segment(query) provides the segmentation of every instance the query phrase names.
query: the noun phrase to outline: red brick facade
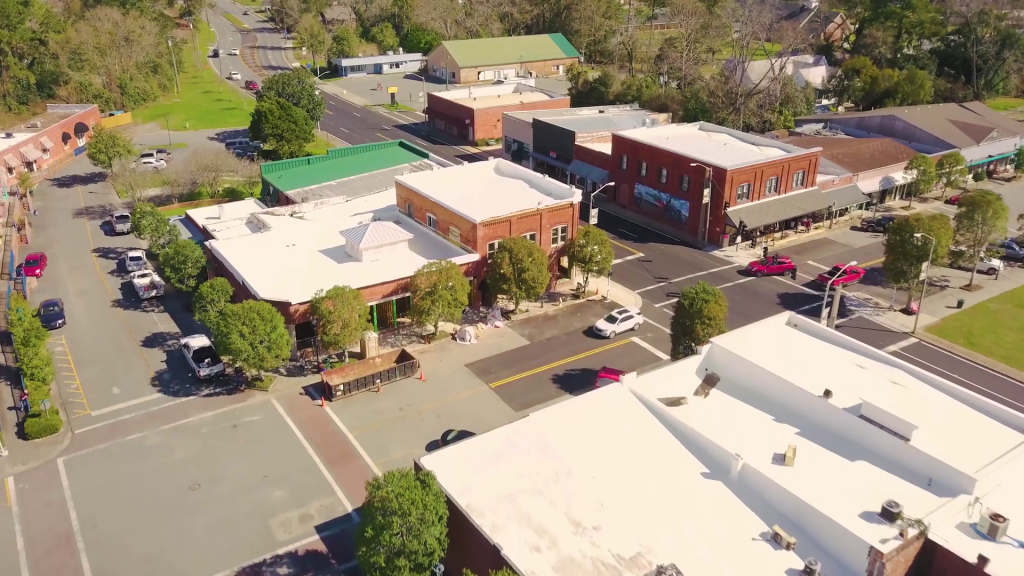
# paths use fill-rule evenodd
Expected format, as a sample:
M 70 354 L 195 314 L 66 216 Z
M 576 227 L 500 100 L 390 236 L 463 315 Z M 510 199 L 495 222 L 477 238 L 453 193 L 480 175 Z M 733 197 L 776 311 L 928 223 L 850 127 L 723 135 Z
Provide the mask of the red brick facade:
M 473 142 L 483 139 L 502 139 L 502 114 L 506 112 L 558 109 L 569 108 L 569 97 L 553 98 L 546 100 L 521 104 L 515 103 L 503 106 L 476 109 L 428 92 L 426 113 L 430 127 L 467 141 Z
M 593 149 L 578 142 L 574 145 L 573 154 L 573 159 L 578 160 L 610 172 L 611 170 L 611 158 L 610 154 Z M 611 141 L 611 136 L 598 140 L 589 140 L 585 143 L 607 142 Z
M 682 235 L 696 242 L 700 242 L 702 201 L 705 170 L 702 166 L 691 166 L 696 160 L 617 135 L 612 135 L 612 152 L 610 158 L 610 180 L 616 183 L 614 190 L 608 189 L 608 196 L 619 205 L 676 228 Z M 819 157 L 818 151 L 809 151 L 804 154 L 735 169 L 712 168 L 712 187 L 708 243 L 717 244 L 726 231 L 725 204 L 735 207 L 760 200 L 815 186 Z M 689 202 L 690 212 L 685 224 L 636 205 L 634 197 L 635 184 L 641 184 L 669 195 Z M 750 199 L 737 201 L 737 187 L 747 183 L 751 184 Z M 765 184 L 771 177 L 778 177 L 778 193 L 769 196 L 765 192 Z M 798 171 L 804 171 L 804 185 L 794 188 L 793 179 Z M 688 176 L 688 190 L 682 190 L 682 176 Z M 668 171 L 664 183 L 660 182 L 662 167 Z M 641 164 L 646 162 L 646 176 L 641 175 Z M 622 157 L 626 156 L 626 168 L 622 168 Z
M 20 151 L 24 148 L 31 147 L 43 155 L 32 164 L 32 171 L 37 179 L 51 169 L 64 163 L 75 155 L 76 150 L 84 151 L 84 146 L 92 137 L 94 125 L 98 124 L 101 117 L 98 107 L 94 105 L 86 109 L 73 114 L 41 129 L 30 137 L 20 141 L 15 145 L 0 152 L 0 182 L 8 186 L 16 183 L 19 175 L 29 169 Z M 89 128 L 83 134 L 80 142 L 74 126 L 80 123 Z M 12 170 L 3 159 L 7 156 L 14 157 L 18 164 Z M 60 114 L 61 105 L 49 105 L 47 114 Z M 45 137 L 52 143 L 52 147 L 46 148 L 40 141 Z M 31 130 L 24 127 L 20 127 L 8 131 L 15 133 Z M 0 144 L 3 144 L 2 134 L 8 130 L 0 130 Z M 46 114 L 42 121 L 46 125 Z

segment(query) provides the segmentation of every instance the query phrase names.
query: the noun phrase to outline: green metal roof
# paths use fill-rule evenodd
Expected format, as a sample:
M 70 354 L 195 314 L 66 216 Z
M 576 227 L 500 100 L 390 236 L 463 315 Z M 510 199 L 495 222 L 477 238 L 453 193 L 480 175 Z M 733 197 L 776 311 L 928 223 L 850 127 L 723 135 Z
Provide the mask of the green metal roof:
M 442 43 L 460 67 L 475 67 L 572 58 L 580 57 L 578 52 L 561 33 L 549 34 L 446 41 Z
M 269 186 L 282 192 L 286 192 L 399 166 L 428 158 L 428 152 L 403 140 L 395 140 L 384 142 L 366 144 L 328 150 L 327 154 L 265 163 L 260 166 L 263 179 Z

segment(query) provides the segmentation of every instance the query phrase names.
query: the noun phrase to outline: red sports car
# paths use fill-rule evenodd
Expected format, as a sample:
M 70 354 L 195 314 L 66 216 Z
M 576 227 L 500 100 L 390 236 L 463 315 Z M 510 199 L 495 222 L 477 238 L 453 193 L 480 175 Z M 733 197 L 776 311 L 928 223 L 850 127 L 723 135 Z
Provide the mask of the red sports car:
M 600 388 L 607 385 L 621 381 L 622 376 L 627 372 L 606 366 L 601 368 L 598 372 L 595 385 L 595 388 Z
M 818 275 L 816 279 L 823 289 L 830 281 L 832 286 L 837 286 L 841 285 L 846 286 L 859 282 L 865 274 L 865 269 L 855 266 L 846 266 L 842 264 L 837 264 L 829 270 Z
M 245 89 L 255 91 L 259 90 L 259 86 L 258 85 L 255 81 L 251 80 L 246 80 L 244 84 Z
M 782 275 L 791 273 L 795 266 L 789 257 L 776 255 L 771 257 L 750 262 L 746 268 L 746 273 L 759 277 L 767 275 Z
M 47 265 L 47 256 L 41 252 L 29 254 L 26 258 L 23 267 L 23 272 L 25 276 L 31 276 L 41 278 Z
M 958 195 L 953 195 L 946 199 L 945 203 L 952 205 L 957 205 L 961 197 L 961 195 L 957 194 Z

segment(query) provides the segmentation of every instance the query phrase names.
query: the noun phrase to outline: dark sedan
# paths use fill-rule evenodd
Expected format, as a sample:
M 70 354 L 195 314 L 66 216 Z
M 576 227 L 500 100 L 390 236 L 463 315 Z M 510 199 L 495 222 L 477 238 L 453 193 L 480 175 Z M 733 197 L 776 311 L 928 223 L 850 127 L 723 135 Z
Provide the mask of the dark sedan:
M 43 326 L 50 331 L 66 325 L 66 317 L 64 305 L 61 299 L 51 299 L 42 302 L 39 307 L 38 312 L 38 316 Z
M 885 215 L 883 216 L 871 217 L 862 219 L 861 224 L 862 230 L 869 232 L 883 232 L 894 222 L 899 218 L 897 216 L 889 215 Z

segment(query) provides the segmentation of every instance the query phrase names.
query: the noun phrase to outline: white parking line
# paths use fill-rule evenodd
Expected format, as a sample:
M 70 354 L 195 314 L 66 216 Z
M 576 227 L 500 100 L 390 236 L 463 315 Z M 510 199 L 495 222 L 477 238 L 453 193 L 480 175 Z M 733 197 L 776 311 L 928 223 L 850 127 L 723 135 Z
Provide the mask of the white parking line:
M 708 270 L 691 274 L 681 277 L 636 290 L 637 293 L 664 286 L 687 279 L 704 275 L 734 267 L 741 265 L 736 263 L 731 263 L 731 264 Z
M 101 427 L 138 416 L 146 413 L 168 407 L 183 402 L 203 397 L 202 395 L 198 395 L 176 399 L 168 403 L 157 406 L 151 407 L 141 411 L 128 414 L 103 422 L 82 428 L 75 431 L 77 435 L 93 429 Z M 106 408 L 102 410 L 108 411 Z M 94 411 L 93 415 L 97 414 Z
M 813 261 L 812 261 L 807 260 L 807 264 L 820 268 L 824 270 L 828 270 L 832 268 L 831 267 L 825 266 L 820 264 Z
M 347 524 L 333 528 L 322 533 L 312 535 L 304 539 L 287 546 L 282 547 L 274 551 L 252 560 L 246 563 L 218 573 L 213 576 L 232 576 L 244 572 L 245 568 L 273 557 L 290 552 L 332 535 L 347 527 Z M 357 565 L 358 561 L 354 560 L 339 567 L 342 570 L 347 570 Z
M 359 517 L 353 507 L 322 462 L 290 418 L 285 412 L 278 402 L 276 398 L 271 398 L 271 402 L 283 418 L 299 440 L 302 445 L 313 460 L 339 499 L 350 513 L 357 522 Z
M 808 293 L 819 295 L 823 294 L 791 281 L 779 276 L 775 276 L 776 279 L 784 282 L 800 289 Z
M 660 359 L 665 360 L 669 359 L 670 357 L 638 337 L 633 337 L 632 340 L 633 341 L 649 351 Z
M 717 288 L 721 289 L 724 288 L 756 279 L 756 277 L 749 277 L 743 278 L 735 281 L 720 285 Z
M 656 323 L 648 318 L 645 318 L 645 323 L 648 323 L 662 330 L 667 333 L 671 333 L 669 329 L 661 325 Z
M 57 458 L 57 463 L 62 484 L 70 516 L 71 523 L 80 557 L 84 576 L 92 576 L 91 570 L 84 546 L 84 540 L 82 536 L 76 511 L 71 494 L 64 463 L 65 458 Z
M 642 257 L 644 254 L 634 254 L 629 256 L 613 260 L 612 265 L 635 259 Z
M 330 408 L 325 408 L 329 416 L 335 423 L 354 447 L 366 463 L 376 476 L 380 476 L 381 472 L 359 443 L 354 436 Z M 321 400 L 319 392 L 314 391 L 317 397 L 313 400 Z
M 91 416 L 96 416 L 100 415 L 125 408 L 159 398 L 164 397 L 164 395 L 159 393 L 155 393 L 150 395 L 135 399 L 97 410 L 91 411 Z M 81 432 L 85 429 L 77 431 Z
M 966 379 L 916 357 L 901 350 L 897 350 L 896 353 L 905 356 L 950 376 L 985 393 L 998 397 L 1005 401 L 1020 407 L 1024 409 L 1024 405 L 974 383 Z
M 19 562 L 21 576 L 28 576 L 29 574 L 24 541 L 21 528 L 19 512 L 15 487 L 14 476 L 8 476 L 4 480 L 8 498 L 12 512 L 15 534 L 15 538 Z
M 1024 387 L 1024 384 L 1014 379 L 963 358 L 931 344 L 927 342 L 921 342 L 928 347 L 952 357 L 960 361 L 968 363 L 990 374 L 998 377 L 1018 386 Z
M 881 350 L 886 353 L 891 353 L 897 351 L 918 341 L 916 338 L 911 337 L 886 347 Z

